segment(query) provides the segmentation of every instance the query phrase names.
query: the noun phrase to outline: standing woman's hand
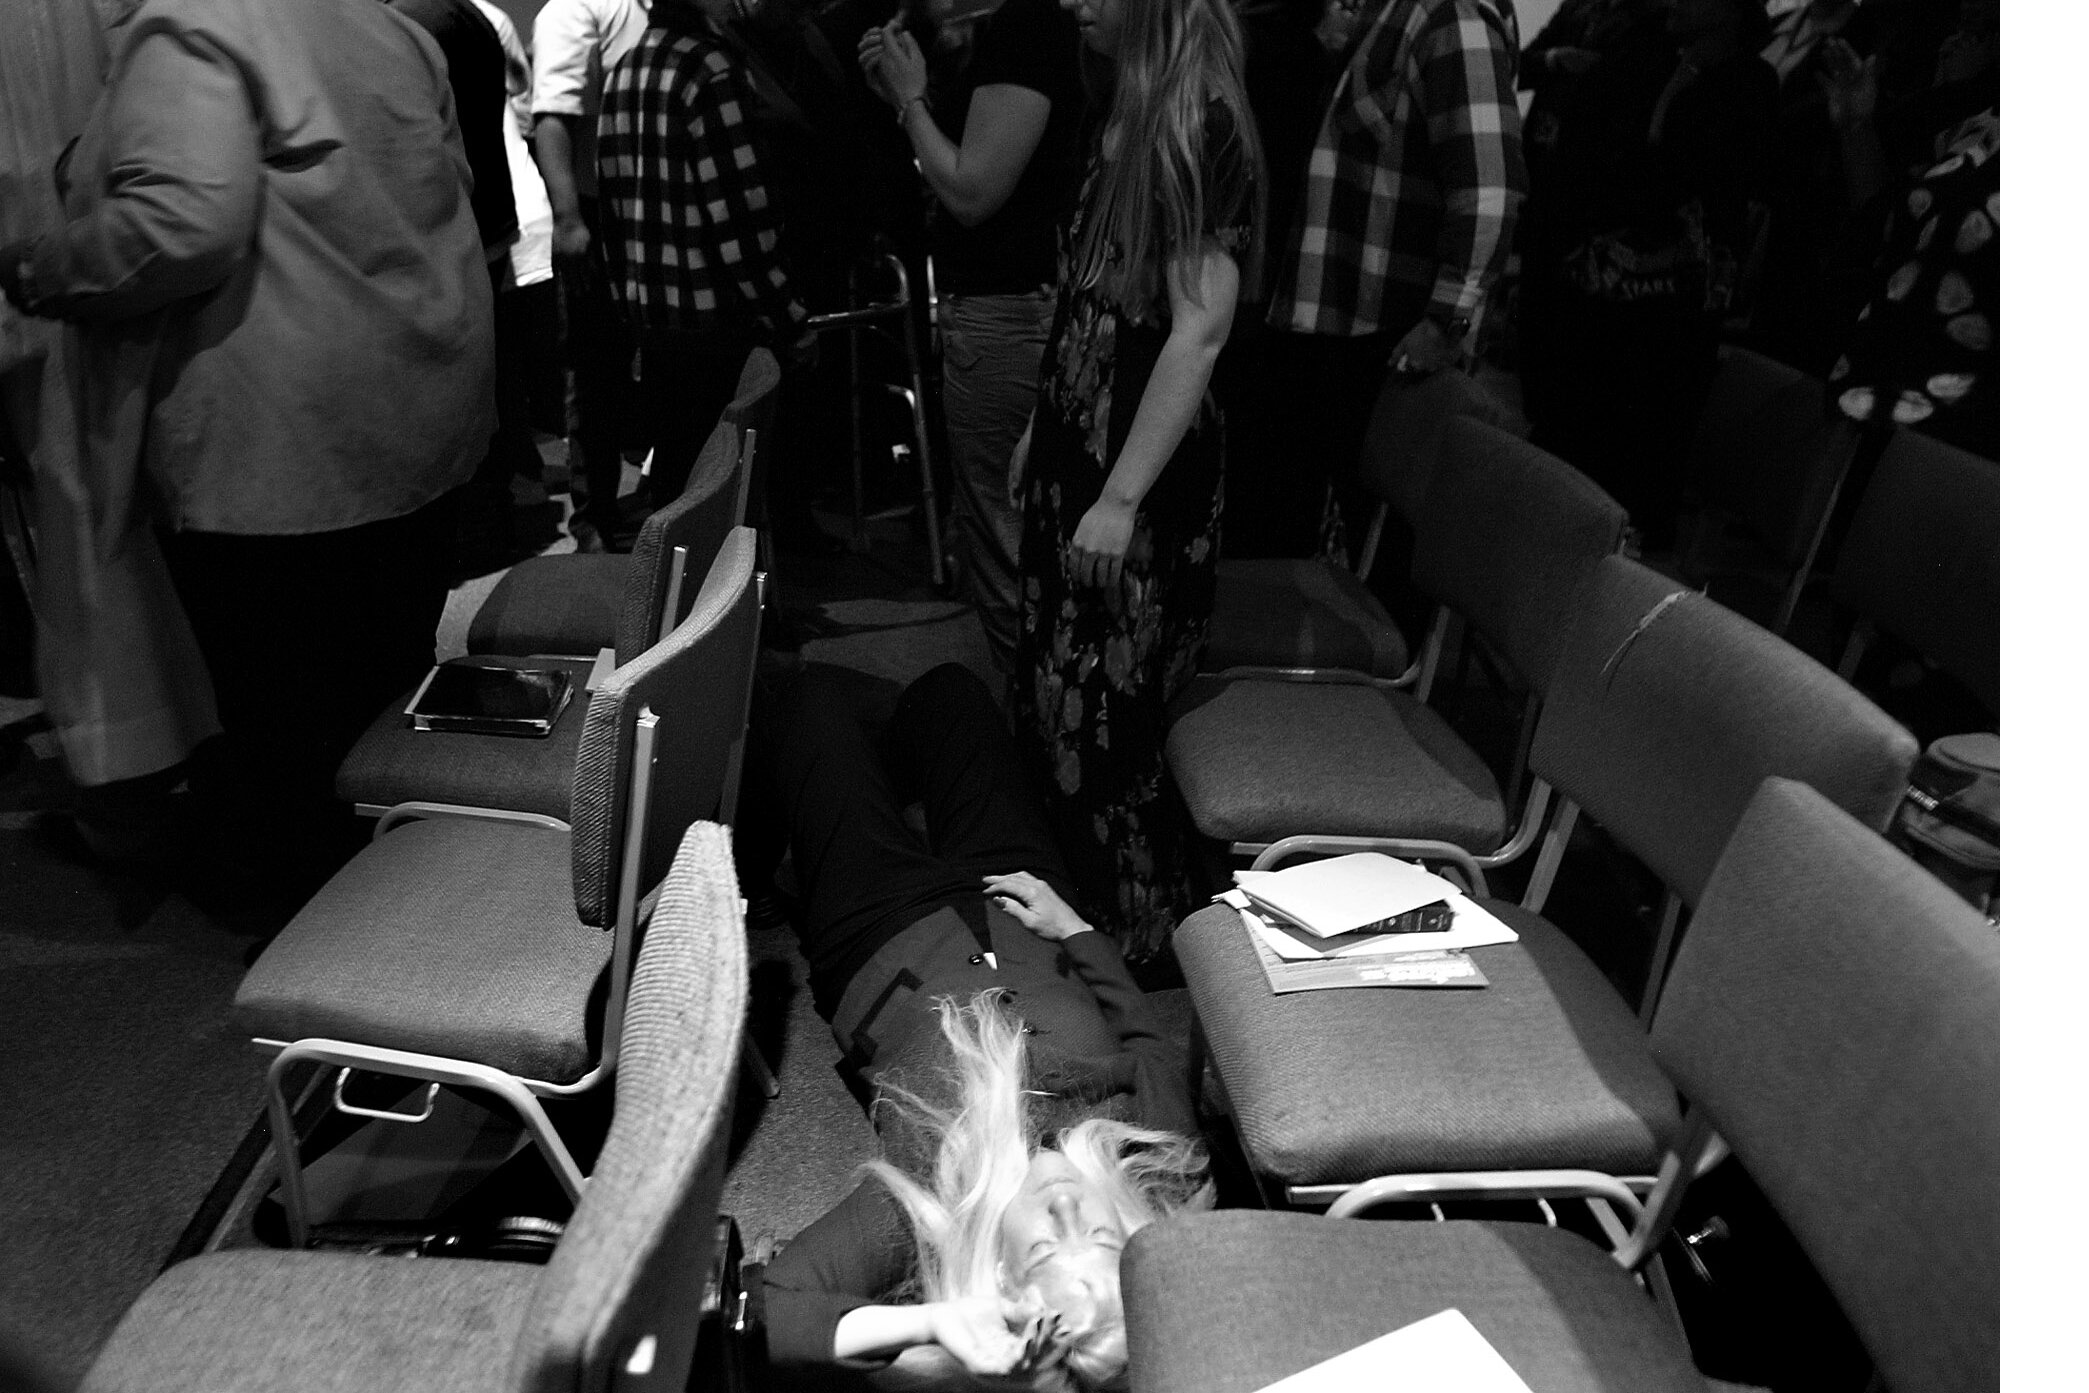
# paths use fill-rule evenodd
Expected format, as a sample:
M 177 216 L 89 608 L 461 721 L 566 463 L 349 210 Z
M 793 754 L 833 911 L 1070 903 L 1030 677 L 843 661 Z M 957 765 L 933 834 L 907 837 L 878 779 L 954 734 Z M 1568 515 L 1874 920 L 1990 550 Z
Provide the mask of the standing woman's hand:
M 903 29 L 896 17 L 880 29 L 868 30 L 859 43 L 858 59 L 873 90 L 903 114 L 912 102 L 926 99 L 928 73 L 926 58 L 915 39 Z
M 1136 528 L 1137 506 L 1111 499 L 1107 491 L 1081 518 L 1070 545 L 1069 568 L 1075 582 L 1106 590 L 1114 589 L 1122 579 L 1125 562 L 1132 549 Z

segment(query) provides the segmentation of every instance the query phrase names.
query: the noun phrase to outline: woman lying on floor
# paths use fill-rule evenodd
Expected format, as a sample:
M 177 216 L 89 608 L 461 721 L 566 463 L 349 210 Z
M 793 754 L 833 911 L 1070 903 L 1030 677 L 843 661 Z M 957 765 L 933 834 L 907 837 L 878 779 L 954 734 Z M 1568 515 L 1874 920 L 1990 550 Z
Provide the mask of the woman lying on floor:
M 799 931 L 817 1005 L 854 1068 L 872 1089 L 882 1156 L 848 1197 L 797 1237 L 764 1274 L 770 1359 L 780 1371 L 901 1366 L 1013 1377 L 1043 1390 L 1118 1386 L 1127 1361 L 1116 1265 L 1126 1238 L 1145 1223 L 1211 1199 L 1180 1047 L 1165 1039 L 1113 942 L 1080 919 L 1063 896 L 1069 881 L 997 710 L 980 681 L 949 664 L 917 680 L 901 697 L 890 736 L 913 788 L 897 788 L 847 706 L 815 674 L 799 681 L 774 712 L 775 773 L 803 902 Z M 901 818 L 908 797 L 924 804 L 927 846 Z

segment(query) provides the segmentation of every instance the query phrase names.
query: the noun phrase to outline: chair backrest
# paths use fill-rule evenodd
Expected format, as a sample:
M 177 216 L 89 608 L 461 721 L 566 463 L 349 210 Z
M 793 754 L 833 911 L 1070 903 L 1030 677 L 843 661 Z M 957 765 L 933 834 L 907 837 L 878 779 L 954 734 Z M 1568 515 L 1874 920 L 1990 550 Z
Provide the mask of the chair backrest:
M 623 1022 L 613 1121 L 579 1203 L 538 1283 L 510 1369 L 510 1387 L 529 1393 L 617 1388 L 681 1389 L 686 1385 L 723 1179 L 739 1044 L 747 1015 L 748 973 L 743 918 L 727 829 L 701 821 L 687 829 L 639 950 Z
M 783 379 L 780 365 L 771 350 L 758 346 L 750 351 L 737 383 L 735 394 L 722 413 L 722 419 L 742 430 L 753 429 L 760 432 L 759 440 L 767 441 L 773 428 Z
M 1883 830 L 1899 801 L 1918 748 L 1912 735 L 1834 674 L 1781 639 L 1709 599 L 1623 557 L 1609 557 L 1590 571 L 1549 688 L 1530 757 L 1532 768 L 1597 820 L 1687 903 L 1693 905 L 1746 805 L 1765 777 L 1782 776 L 1808 783 L 1872 829 Z
M 739 429 L 723 418 L 707 439 L 680 494 L 646 518 L 634 543 L 614 638 L 618 665 L 629 663 L 680 623 L 695 592 L 694 579 L 708 568 L 729 531 L 738 524 L 741 460 Z M 675 585 L 675 549 L 687 549 L 682 585 Z M 669 603 L 684 613 L 667 614 Z
M 1625 511 L 1591 480 L 1561 460 L 1503 430 L 1470 416 L 1445 423 L 1432 482 L 1416 517 L 1412 576 L 1423 592 L 1460 615 L 1483 636 L 1529 691 L 1542 692 L 1550 681 L 1580 582 L 1596 561 L 1616 551 L 1626 520 Z
M 1802 785 L 1771 779 L 1752 801 L 1702 899 L 1653 1021 L 1652 1047 L 1661 1066 L 1715 1127 L 1798 1240 L 1895 1393 L 1995 1389 L 1999 1378 L 1999 957 L 1996 932 L 1981 916 L 1875 834 Z
M 1918 433 L 1896 429 L 1887 444 L 1856 511 L 1837 557 L 1833 587 L 1838 600 L 1885 632 L 1939 664 L 1991 710 L 1999 712 L 2000 533 L 1998 464 Z
M 1743 519 L 1785 564 L 1796 567 L 1806 562 L 1854 448 L 1854 430 L 1830 407 L 1827 383 L 1745 348 L 1721 346 L 1718 367 L 1691 440 L 1686 468 L 1689 485 L 1701 500 Z
M 1385 500 L 1398 517 L 1413 526 L 1428 491 L 1448 423 L 1470 416 L 1508 432 L 1518 423 L 1514 411 L 1470 374 L 1448 369 L 1422 378 L 1390 372 L 1375 402 L 1359 462 L 1360 479 L 1375 496 Z
M 576 758 L 571 807 L 573 881 L 577 913 L 583 922 L 609 928 L 616 920 L 620 889 L 642 896 L 664 876 L 685 828 L 698 819 L 731 819 L 759 631 L 760 596 L 753 529 L 740 527 L 726 536 L 688 616 L 658 644 L 613 672 L 591 696 Z M 649 710 L 656 718 L 645 831 L 628 885 L 624 884 L 630 793 L 639 772 L 634 759 L 640 716 Z

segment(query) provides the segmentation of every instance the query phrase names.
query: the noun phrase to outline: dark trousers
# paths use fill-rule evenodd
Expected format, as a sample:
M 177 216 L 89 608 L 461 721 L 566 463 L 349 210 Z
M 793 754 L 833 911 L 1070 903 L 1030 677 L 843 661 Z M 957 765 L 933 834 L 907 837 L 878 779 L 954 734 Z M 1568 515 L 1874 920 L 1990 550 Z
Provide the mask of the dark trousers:
M 640 406 L 646 441 L 654 452 L 648 489 L 654 506 L 664 505 L 681 493 L 695 461 L 732 398 L 753 340 L 725 333 L 714 340 L 689 338 L 665 341 L 641 334 L 638 352 Z
M 569 418 L 571 486 L 574 514 L 608 542 L 614 537 L 619 519 L 617 503 L 622 467 L 619 421 L 630 398 L 630 375 L 633 346 L 598 251 L 600 232 L 599 204 L 584 198 L 581 210 L 592 237 L 590 254 L 578 260 L 560 260 L 557 269 L 565 350 L 573 379 Z
M 943 664 L 916 681 L 902 694 L 887 736 L 900 779 L 879 756 L 847 701 L 816 669 L 793 685 L 773 711 L 774 778 L 803 901 L 799 932 L 819 1009 L 829 1017 L 851 975 L 887 940 L 939 905 L 983 905 L 981 877 L 1021 870 L 1037 875 L 1071 902 L 1072 883 L 998 708 L 979 679 L 958 664 Z M 925 816 L 925 841 L 902 817 L 905 804 L 918 796 Z
M 1264 329 L 1243 345 L 1221 385 L 1227 412 L 1227 499 L 1221 550 L 1227 558 L 1308 556 L 1320 553 L 1320 531 L 1328 484 L 1334 484 L 1354 546 L 1367 524 L 1372 506 L 1355 480 L 1361 446 L 1397 335 L 1380 333 L 1351 339 Z
M 288 858 L 281 870 L 292 875 L 322 850 L 347 813 L 332 795 L 335 770 L 356 739 L 385 706 L 413 687 L 433 662 L 435 634 L 446 596 L 446 571 L 457 506 L 454 492 L 404 517 L 308 535 L 241 535 L 192 531 L 162 533 L 166 561 L 215 688 L 223 735 L 198 752 L 190 787 L 246 861 Z

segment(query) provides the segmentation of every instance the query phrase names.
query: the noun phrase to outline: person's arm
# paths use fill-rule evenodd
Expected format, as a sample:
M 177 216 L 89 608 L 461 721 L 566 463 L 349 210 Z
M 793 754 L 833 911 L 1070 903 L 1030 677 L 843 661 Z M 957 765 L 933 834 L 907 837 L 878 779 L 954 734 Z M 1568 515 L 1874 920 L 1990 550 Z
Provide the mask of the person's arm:
M 563 0 L 551 0 L 537 15 L 533 31 L 535 66 L 532 100 L 532 147 L 553 213 L 553 248 L 555 256 L 569 260 L 587 255 L 590 237 L 582 216 L 576 166 L 577 126 L 585 117 L 590 57 L 599 38 L 586 7 Z
M 986 891 L 1012 916 L 1032 932 L 1060 945 L 1076 975 L 1089 989 L 1118 1040 L 1120 1053 L 1097 1068 L 1107 1086 L 1132 1094 L 1142 1124 L 1195 1137 L 1198 1126 L 1188 1086 L 1189 1071 L 1185 1051 L 1164 1032 L 1148 998 L 1135 983 L 1114 940 L 1089 926 L 1048 884 L 1034 874 L 1019 872 L 985 878 Z
M 259 222 L 261 191 L 260 140 L 243 74 L 231 55 L 157 16 L 130 37 L 114 78 L 105 119 L 111 152 L 109 181 L 87 212 L 9 255 L 12 297 L 38 315 L 88 321 L 133 318 L 220 284 L 252 249 Z
M 1816 80 L 1826 100 L 1829 122 L 1838 135 L 1848 207 L 1862 209 L 1883 192 L 1891 180 L 1891 166 L 1877 127 L 1878 84 L 1876 55 L 1860 59 L 1851 46 L 1836 36 L 1822 42 L 1816 65 Z
M 1415 67 L 1421 85 L 1417 103 L 1425 117 L 1442 207 L 1436 250 L 1437 273 L 1425 314 L 1395 348 L 1395 360 L 1405 357 L 1414 370 L 1431 371 L 1454 364 L 1483 308 L 1487 292 L 1508 262 L 1517 207 L 1526 190 L 1519 114 L 1513 87 L 1514 51 L 1467 0 L 1441 6 L 1416 42 Z
M 1172 325 L 1136 410 L 1124 444 L 1103 485 L 1101 497 L 1080 520 L 1072 540 L 1071 572 L 1076 581 L 1109 589 L 1118 583 L 1133 535 L 1138 508 L 1195 421 L 1220 352 L 1229 334 L 1240 285 L 1239 267 L 1232 254 L 1213 239 L 1168 260 L 1165 277 Z
M 936 124 L 926 102 L 928 69 L 917 42 L 894 20 L 882 29 L 868 31 L 859 47 L 859 60 L 874 88 L 897 109 L 925 181 L 942 205 L 962 224 L 973 227 L 998 212 L 1011 196 L 1044 135 L 1051 114 L 1052 100 L 1044 93 L 1016 83 L 987 83 L 974 89 L 967 111 L 961 144 L 953 144 Z
M 755 95 L 743 71 L 734 64 L 696 86 L 687 127 L 696 152 L 698 206 L 703 210 L 707 250 L 779 345 L 798 345 L 810 340 L 806 310 L 795 295 L 780 252 L 780 209 L 765 181 L 747 116 L 757 108 Z

